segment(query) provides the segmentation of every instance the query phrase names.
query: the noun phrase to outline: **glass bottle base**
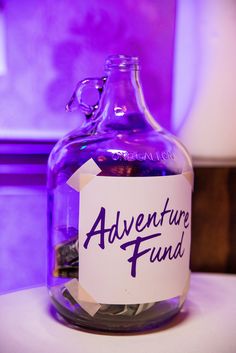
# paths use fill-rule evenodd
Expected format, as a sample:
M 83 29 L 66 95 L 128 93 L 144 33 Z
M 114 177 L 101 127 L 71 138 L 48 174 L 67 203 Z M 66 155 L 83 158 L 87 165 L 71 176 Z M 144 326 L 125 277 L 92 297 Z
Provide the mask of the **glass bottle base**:
M 123 333 L 142 332 L 155 329 L 170 321 L 180 310 L 183 304 L 184 296 L 180 296 L 166 300 L 160 301 L 155 303 L 135 305 L 102 305 L 101 309 L 92 317 L 79 306 L 75 301 L 62 291 L 52 287 L 49 291 L 53 305 L 59 314 L 63 319 L 64 323 L 70 327 L 92 331 L 98 331 L 106 333 Z

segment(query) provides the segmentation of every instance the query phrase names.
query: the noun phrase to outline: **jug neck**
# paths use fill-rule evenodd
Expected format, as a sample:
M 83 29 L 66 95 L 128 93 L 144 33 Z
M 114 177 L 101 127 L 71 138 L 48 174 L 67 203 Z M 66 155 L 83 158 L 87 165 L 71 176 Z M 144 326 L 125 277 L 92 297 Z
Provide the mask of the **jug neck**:
M 134 57 L 129 57 L 119 55 L 121 56 L 113 56 L 108 58 L 105 66 L 107 75 L 107 79 L 96 116 L 99 118 L 100 122 L 98 128 L 106 131 L 109 130 L 145 130 L 150 129 L 153 122 L 150 113 L 149 113 L 145 103 L 139 78 L 139 70 L 138 59 Z

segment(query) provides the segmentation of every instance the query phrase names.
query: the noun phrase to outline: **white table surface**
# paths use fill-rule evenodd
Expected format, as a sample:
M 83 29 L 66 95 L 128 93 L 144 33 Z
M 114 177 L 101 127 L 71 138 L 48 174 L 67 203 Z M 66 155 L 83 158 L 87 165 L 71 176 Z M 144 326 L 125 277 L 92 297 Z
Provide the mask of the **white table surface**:
M 0 353 L 103 353 L 149 353 L 236 353 L 236 275 L 204 274 L 192 274 L 190 290 L 187 301 L 181 313 L 169 324 L 154 332 L 142 334 L 122 335 L 109 335 L 90 333 L 69 328 L 58 322 L 50 315 L 47 291 L 46 287 L 40 287 L 16 292 L 0 296 Z

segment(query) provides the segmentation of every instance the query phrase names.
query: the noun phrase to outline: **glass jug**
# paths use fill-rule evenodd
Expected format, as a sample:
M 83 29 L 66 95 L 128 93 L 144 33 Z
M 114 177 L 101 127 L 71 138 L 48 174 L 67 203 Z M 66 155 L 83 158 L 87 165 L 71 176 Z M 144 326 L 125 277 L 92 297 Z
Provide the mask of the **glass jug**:
M 183 305 L 188 289 L 190 273 L 189 269 L 191 216 L 192 166 L 190 156 L 178 140 L 159 126 L 146 107 L 139 78 L 139 63 L 136 57 L 118 55 L 108 57 L 105 66 L 105 77 L 96 79 L 87 79 L 80 82 L 67 106 L 67 110 L 80 109 L 85 115 L 84 124 L 61 139 L 51 152 L 48 164 L 48 286 L 53 305 L 68 325 L 107 332 L 130 332 L 147 330 L 157 327 L 177 314 Z M 98 103 L 90 105 L 84 101 L 83 94 L 87 88 L 97 90 L 99 97 Z

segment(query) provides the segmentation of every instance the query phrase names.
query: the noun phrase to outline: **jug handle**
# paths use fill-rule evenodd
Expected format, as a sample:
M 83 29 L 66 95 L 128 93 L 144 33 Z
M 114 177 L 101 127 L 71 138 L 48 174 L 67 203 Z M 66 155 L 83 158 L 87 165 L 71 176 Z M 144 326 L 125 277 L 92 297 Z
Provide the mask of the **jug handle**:
M 85 114 L 86 118 L 88 118 L 92 117 L 94 113 L 98 108 L 101 97 L 103 92 L 104 86 L 106 82 L 107 77 L 104 77 L 100 78 L 87 78 L 81 81 L 79 81 L 73 94 L 66 106 L 66 111 L 70 111 L 68 112 L 74 111 L 79 109 Z M 82 99 L 82 94 L 85 87 L 91 87 L 97 89 L 97 90 L 99 94 L 99 98 L 97 103 L 93 105 L 86 104 Z

